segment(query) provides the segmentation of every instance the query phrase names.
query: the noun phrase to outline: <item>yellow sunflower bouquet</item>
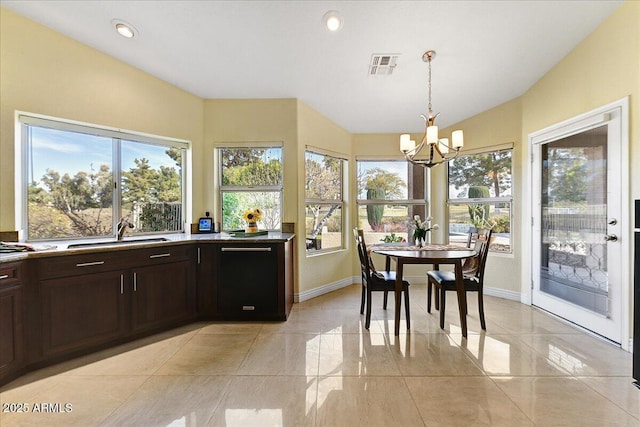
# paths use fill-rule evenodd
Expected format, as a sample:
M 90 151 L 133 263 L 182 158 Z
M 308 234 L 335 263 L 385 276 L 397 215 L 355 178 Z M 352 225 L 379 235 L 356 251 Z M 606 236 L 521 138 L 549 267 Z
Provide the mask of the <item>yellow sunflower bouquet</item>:
M 255 207 L 252 209 L 248 209 L 244 211 L 243 216 L 243 220 L 247 223 L 246 232 L 250 233 L 251 232 L 257 232 L 258 230 L 257 222 L 261 220 L 263 213 L 260 208 Z

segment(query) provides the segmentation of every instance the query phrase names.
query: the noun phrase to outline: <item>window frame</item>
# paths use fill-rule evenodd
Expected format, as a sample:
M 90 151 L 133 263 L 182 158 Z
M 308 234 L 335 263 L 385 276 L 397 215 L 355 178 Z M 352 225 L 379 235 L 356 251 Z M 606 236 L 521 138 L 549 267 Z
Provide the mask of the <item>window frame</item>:
M 513 254 L 514 243 L 513 240 L 513 193 L 514 189 L 513 180 L 513 161 L 514 147 L 512 143 L 503 145 L 490 147 L 474 150 L 460 154 L 457 158 L 468 156 L 474 156 L 505 151 L 509 151 L 511 162 L 510 167 L 511 185 L 510 189 L 511 195 L 498 197 L 474 198 L 457 198 L 451 197 L 450 190 L 450 163 L 447 163 L 446 175 L 447 213 L 447 237 L 449 244 L 451 244 L 450 233 L 450 210 L 451 206 L 456 206 L 474 204 L 496 204 L 500 203 L 507 204 L 509 209 L 509 251 L 499 251 L 494 249 L 492 244 L 488 250 L 495 254 Z
M 220 226 L 221 231 L 231 231 L 224 228 L 224 216 L 223 202 L 225 193 L 254 193 L 259 192 L 278 193 L 278 197 L 280 217 L 280 228 L 268 229 L 268 231 L 280 231 L 282 226 L 284 202 L 283 198 L 284 190 L 284 146 L 280 143 L 250 143 L 244 144 L 230 143 L 217 146 L 215 150 L 217 159 L 216 163 L 217 167 L 217 179 L 219 184 L 218 199 Z M 257 149 L 263 150 L 274 149 L 280 150 L 280 179 L 281 183 L 277 185 L 260 185 L 250 186 L 228 185 L 223 185 L 223 167 L 222 163 L 223 157 L 221 154 L 222 150 L 228 150 L 230 149 L 242 149 L 246 150 Z
M 180 176 L 182 214 L 180 230 L 170 231 L 144 232 L 136 235 L 171 234 L 183 233 L 185 223 L 190 216 L 189 179 L 188 180 L 191 151 L 191 142 L 189 141 L 110 127 L 91 123 L 76 121 L 26 112 L 16 111 L 15 165 L 16 171 L 15 195 L 16 201 L 16 222 L 21 228 L 22 232 L 20 237 L 20 241 L 61 241 L 103 239 L 109 237 L 113 238 L 117 237 L 117 225 L 122 215 L 122 162 L 121 141 L 179 149 L 183 152 Z M 28 197 L 30 161 L 31 127 L 45 128 L 63 132 L 71 132 L 97 136 L 111 139 L 112 151 L 111 163 L 113 192 L 112 211 L 112 234 L 93 236 L 56 237 L 41 239 L 29 239 Z
M 346 231 L 345 227 L 346 209 L 346 198 L 347 192 L 345 176 L 348 169 L 348 159 L 343 155 L 312 147 L 307 146 L 304 153 L 305 177 L 305 183 L 307 173 L 306 162 L 308 153 L 331 158 L 340 161 L 340 199 L 309 198 L 305 187 L 305 197 L 304 201 L 305 219 L 306 217 L 307 206 L 312 205 L 316 205 L 330 207 L 336 205 L 340 205 L 340 222 L 341 226 L 340 235 L 340 246 L 336 246 L 318 249 L 309 246 L 309 241 L 305 246 L 305 250 L 306 256 L 311 256 L 338 251 L 346 249 Z M 307 241 L 307 237 L 306 222 L 305 223 L 305 241 Z

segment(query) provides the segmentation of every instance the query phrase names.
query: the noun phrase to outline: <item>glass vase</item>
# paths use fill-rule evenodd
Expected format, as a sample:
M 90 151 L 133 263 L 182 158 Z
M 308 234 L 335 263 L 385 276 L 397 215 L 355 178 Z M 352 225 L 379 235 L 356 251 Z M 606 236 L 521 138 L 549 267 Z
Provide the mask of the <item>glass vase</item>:
M 253 233 L 258 232 L 258 227 L 256 222 L 249 222 L 245 230 L 246 233 Z

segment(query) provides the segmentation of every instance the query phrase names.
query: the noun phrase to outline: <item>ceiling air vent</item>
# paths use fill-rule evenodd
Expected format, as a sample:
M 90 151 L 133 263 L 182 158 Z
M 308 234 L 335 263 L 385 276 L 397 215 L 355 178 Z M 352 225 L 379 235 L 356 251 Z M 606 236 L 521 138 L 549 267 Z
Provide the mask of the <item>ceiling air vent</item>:
M 397 62 L 399 55 L 395 54 L 372 54 L 371 61 L 369 67 L 369 75 L 371 76 L 388 75 L 392 74 Z

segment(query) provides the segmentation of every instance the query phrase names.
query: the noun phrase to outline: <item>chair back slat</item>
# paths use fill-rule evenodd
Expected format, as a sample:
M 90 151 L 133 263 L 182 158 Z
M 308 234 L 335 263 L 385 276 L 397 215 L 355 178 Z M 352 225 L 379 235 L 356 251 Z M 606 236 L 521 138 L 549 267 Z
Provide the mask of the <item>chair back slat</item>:
M 356 241 L 357 249 L 360 261 L 362 279 L 368 283 L 370 280 L 371 271 L 371 267 L 369 264 L 369 256 L 367 252 L 366 244 L 364 238 L 363 230 L 354 227 L 353 232 Z
M 474 229 L 473 239 L 470 232 L 469 242 L 473 242 L 473 247 L 476 254 L 474 257 L 466 259 L 463 265 L 463 272 L 466 277 L 474 277 L 478 280 L 480 280 L 482 276 L 485 262 L 488 255 L 488 248 L 489 248 L 492 230 L 488 228 L 482 228 L 480 229 Z
M 488 229 L 484 236 L 482 240 L 478 240 L 482 242 L 482 247 L 480 251 L 479 266 L 476 276 L 480 283 L 482 283 L 483 278 L 487 260 L 488 256 L 489 248 L 491 241 L 492 229 Z

